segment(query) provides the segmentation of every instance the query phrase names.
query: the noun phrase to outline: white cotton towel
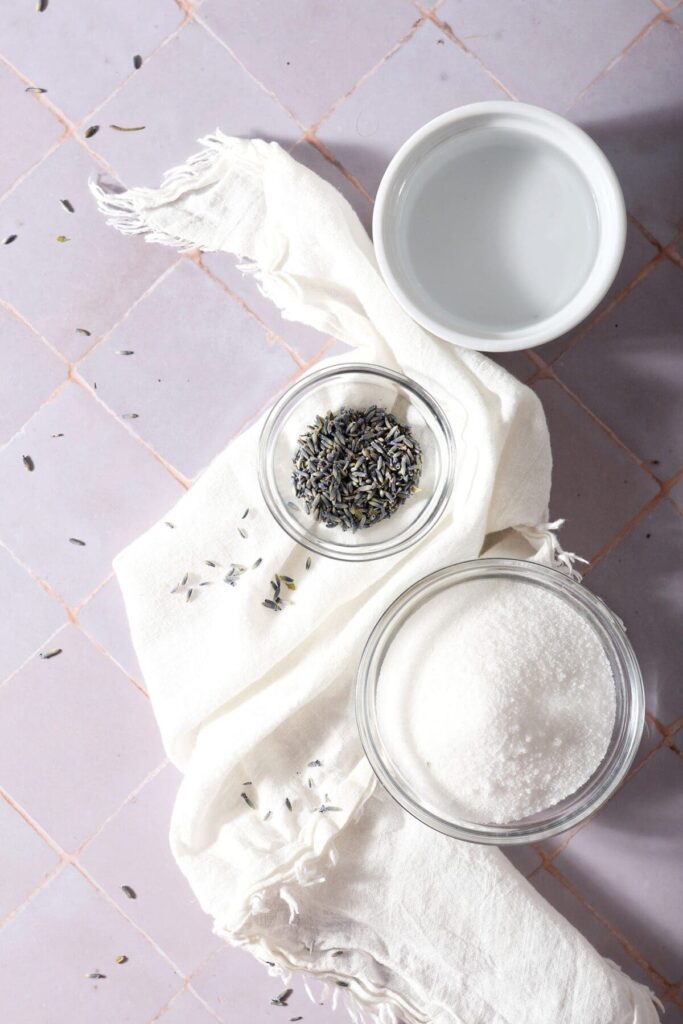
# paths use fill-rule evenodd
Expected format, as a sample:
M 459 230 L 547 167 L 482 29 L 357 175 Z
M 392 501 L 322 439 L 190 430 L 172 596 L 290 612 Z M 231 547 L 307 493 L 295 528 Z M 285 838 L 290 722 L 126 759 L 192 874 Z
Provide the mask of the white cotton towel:
M 369 1013 L 382 1022 L 462 1024 L 650 1024 L 658 1019 L 649 992 L 606 961 L 526 883 L 499 851 L 452 841 L 413 821 L 377 789 L 356 735 L 352 696 L 354 673 L 363 644 L 379 615 L 407 586 L 438 567 L 500 549 L 555 563 L 559 552 L 552 531 L 546 528 L 551 462 L 546 424 L 537 396 L 483 356 L 446 345 L 415 325 L 394 301 L 379 274 L 370 241 L 348 203 L 338 192 L 271 142 L 227 138 L 217 131 L 185 166 L 169 173 L 160 189 L 108 194 L 93 186 L 100 208 L 117 229 L 178 247 L 228 251 L 248 260 L 261 288 L 287 319 L 303 321 L 354 346 L 353 357 L 400 369 L 423 384 L 443 406 L 459 439 L 457 480 L 449 507 L 432 534 L 403 555 L 364 564 L 345 564 L 316 557 L 307 572 L 306 555 L 271 520 L 259 492 L 255 467 L 260 422 L 232 441 L 167 517 L 176 529 L 158 523 L 115 560 L 141 665 L 167 750 L 184 774 L 170 826 L 174 855 L 220 935 L 285 970 L 301 968 L 327 982 L 352 1014 Z M 190 585 L 219 574 L 204 562 L 255 564 L 236 584 L 197 588 L 190 602 L 171 590 L 187 572 Z M 290 606 L 278 615 L 261 606 L 274 572 L 290 574 L 299 583 Z M 236 531 L 244 508 L 250 508 L 244 539 Z M 323 802 L 341 810 L 319 813 Z

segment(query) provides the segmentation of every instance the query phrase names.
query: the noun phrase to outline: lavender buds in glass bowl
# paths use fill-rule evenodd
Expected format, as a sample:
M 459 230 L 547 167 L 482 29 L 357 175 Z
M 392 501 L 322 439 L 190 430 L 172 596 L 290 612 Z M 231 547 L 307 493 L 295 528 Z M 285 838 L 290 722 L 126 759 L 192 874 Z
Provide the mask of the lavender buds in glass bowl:
M 398 554 L 426 535 L 441 517 L 454 486 L 455 444 L 450 424 L 437 402 L 418 383 L 388 368 L 359 363 L 345 363 L 322 368 L 297 381 L 276 403 L 264 422 L 259 451 L 259 481 L 266 504 L 276 521 L 297 543 L 323 556 L 350 561 L 360 561 Z M 360 432 L 359 444 L 354 443 L 354 432 Z
M 409 427 L 402 424 L 390 413 L 375 404 L 364 410 L 343 407 L 335 413 L 329 411 L 323 416 L 319 415 L 299 439 L 294 458 L 293 484 L 296 496 L 303 501 L 307 512 L 329 528 L 339 527 L 343 530 L 367 528 L 392 515 L 417 490 L 422 468 L 422 452 Z

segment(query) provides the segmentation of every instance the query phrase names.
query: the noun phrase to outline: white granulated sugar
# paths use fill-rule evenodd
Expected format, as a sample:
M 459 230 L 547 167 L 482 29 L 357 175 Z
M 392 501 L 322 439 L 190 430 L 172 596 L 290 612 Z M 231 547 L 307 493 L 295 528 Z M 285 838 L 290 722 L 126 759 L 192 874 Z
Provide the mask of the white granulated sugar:
M 504 824 L 551 807 L 580 788 L 597 769 L 607 750 L 615 719 L 615 690 L 611 669 L 599 639 L 590 624 L 565 601 L 532 584 L 510 580 L 478 580 L 452 586 L 424 602 L 396 634 L 382 666 L 377 696 L 378 727 L 390 758 L 419 801 L 438 812 L 454 814 L 475 822 Z

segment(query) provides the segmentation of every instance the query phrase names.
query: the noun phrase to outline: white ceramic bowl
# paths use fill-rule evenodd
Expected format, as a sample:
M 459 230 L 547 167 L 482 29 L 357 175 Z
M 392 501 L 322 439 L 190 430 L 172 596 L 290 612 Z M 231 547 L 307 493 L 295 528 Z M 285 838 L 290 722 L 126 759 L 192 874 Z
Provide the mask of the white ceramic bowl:
M 625 241 L 626 221 L 623 197 L 616 175 L 601 150 L 585 132 L 558 115 L 531 105 L 502 101 L 466 105 L 433 119 L 406 141 L 389 164 L 378 190 L 373 219 L 374 245 L 380 269 L 393 295 L 415 320 L 436 335 L 455 344 L 487 351 L 510 351 L 543 344 L 567 332 L 587 316 L 604 297 L 621 263 Z

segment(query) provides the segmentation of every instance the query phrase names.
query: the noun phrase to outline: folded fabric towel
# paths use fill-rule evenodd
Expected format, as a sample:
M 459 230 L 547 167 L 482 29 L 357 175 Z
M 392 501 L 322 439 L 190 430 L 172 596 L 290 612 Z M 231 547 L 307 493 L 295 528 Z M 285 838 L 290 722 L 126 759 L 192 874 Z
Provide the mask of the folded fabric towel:
M 229 138 L 216 131 L 186 165 L 170 172 L 159 190 L 141 188 L 115 195 L 93 186 L 99 206 L 118 230 L 177 247 L 225 251 L 239 255 L 286 318 L 301 321 L 354 346 L 353 358 L 398 368 L 424 385 L 446 410 L 459 441 L 456 483 L 450 505 L 434 530 L 407 553 L 363 564 L 338 563 L 315 556 L 306 571 L 306 555 L 271 520 L 259 492 L 256 468 L 260 421 L 230 443 L 167 517 L 176 529 L 158 523 L 115 560 L 137 651 L 167 751 L 184 774 L 170 826 L 173 853 L 218 933 L 284 972 L 298 968 L 327 982 L 353 1015 L 372 1013 L 382 1022 L 456 1024 L 647 1024 L 658 1020 L 649 992 L 606 961 L 532 889 L 498 850 L 451 841 L 413 820 L 378 790 L 356 734 L 352 696 L 355 668 L 365 640 L 379 615 L 410 583 L 445 565 L 495 550 L 561 565 L 569 562 L 546 525 L 552 459 L 543 412 L 535 395 L 482 355 L 446 345 L 417 326 L 394 301 L 378 272 L 371 243 L 345 198 L 273 143 Z M 280 615 L 262 606 L 275 572 L 297 579 L 295 598 Z M 232 588 L 206 560 L 226 568 L 232 561 L 250 567 Z M 187 575 L 194 592 L 190 602 L 173 589 Z M 218 584 L 199 589 L 213 571 Z

